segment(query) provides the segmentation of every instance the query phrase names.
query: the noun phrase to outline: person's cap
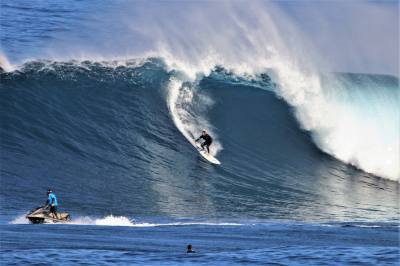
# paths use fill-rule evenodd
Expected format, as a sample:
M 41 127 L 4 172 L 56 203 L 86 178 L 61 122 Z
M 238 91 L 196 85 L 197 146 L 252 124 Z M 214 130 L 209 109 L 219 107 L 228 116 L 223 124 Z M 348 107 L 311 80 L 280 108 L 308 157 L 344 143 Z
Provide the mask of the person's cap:
M 51 193 L 52 191 L 53 190 L 49 189 L 48 188 L 47 193 Z

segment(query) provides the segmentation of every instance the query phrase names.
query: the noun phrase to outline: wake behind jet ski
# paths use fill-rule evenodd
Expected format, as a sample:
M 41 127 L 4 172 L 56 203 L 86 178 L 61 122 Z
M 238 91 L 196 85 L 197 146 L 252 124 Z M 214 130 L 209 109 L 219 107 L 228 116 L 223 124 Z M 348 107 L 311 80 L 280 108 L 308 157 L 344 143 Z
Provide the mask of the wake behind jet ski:
M 48 199 L 47 197 L 46 205 L 44 206 L 39 207 L 31 211 L 26 217 L 30 222 L 35 223 L 47 223 L 64 222 L 70 220 L 70 215 L 67 213 L 58 213 L 57 210 L 58 204 L 57 199 L 55 195 L 52 191 L 51 189 L 48 189 L 47 193 Z

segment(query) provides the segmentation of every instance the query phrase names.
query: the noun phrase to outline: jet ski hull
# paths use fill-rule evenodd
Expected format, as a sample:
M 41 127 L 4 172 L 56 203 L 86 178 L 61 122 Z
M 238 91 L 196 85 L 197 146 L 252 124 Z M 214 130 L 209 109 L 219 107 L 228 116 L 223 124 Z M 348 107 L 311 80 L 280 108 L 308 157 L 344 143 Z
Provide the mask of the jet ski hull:
M 34 224 L 51 223 L 61 223 L 66 222 L 70 220 L 70 215 L 67 213 L 57 213 L 57 217 L 53 217 L 50 213 L 47 208 L 43 207 L 40 207 L 30 212 L 26 217 L 30 222 Z

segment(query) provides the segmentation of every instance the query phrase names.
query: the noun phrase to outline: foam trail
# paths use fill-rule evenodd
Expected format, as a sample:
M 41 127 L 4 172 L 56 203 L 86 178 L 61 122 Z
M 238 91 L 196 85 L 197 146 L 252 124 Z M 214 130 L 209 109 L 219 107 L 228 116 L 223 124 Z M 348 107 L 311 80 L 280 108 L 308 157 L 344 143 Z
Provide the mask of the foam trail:
M 123 216 L 118 216 L 108 215 L 108 216 L 101 218 L 93 219 L 95 218 L 85 217 L 79 217 L 74 219 L 74 218 L 68 223 L 70 224 L 83 225 L 90 225 L 111 226 L 133 226 L 134 222 L 128 218 Z
M 174 222 L 166 222 L 162 223 L 148 222 L 139 222 L 124 216 L 116 216 L 110 215 L 102 218 L 80 217 L 74 219 L 67 224 L 82 225 L 86 225 L 109 226 L 116 226 L 139 227 L 148 227 L 171 226 L 177 226 L 200 225 L 211 225 L 232 226 L 239 226 L 243 224 L 231 222 L 223 222 L 201 221 L 196 221 Z
M 217 136 L 208 121 L 198 113 L 194 113 L 194 99 L 196 91 L 196 86 L 192 83 L 184 82 L 176 78 L 171 78 L 171 79 L 168 85 L 168 106 L 174 123 L 178 129 L 189 142 L 193 145 L 195 139 L 199 135 L 201 131 L 205 129 L 213 136 L 214 140 L 209 152 L 215 156 L 222 148 Z M 200 109 L 204 109 L 212 105 L 211 99 L 203 95 L 196 95 L 196 99 L 200 100 L 195 103 L 198 105 L 202 105 Z
M 4 71 L 9 72 L 13 71 L 15 69 L 13 65 L 11 65 L 11 64 L 5 55 L 1 52 L 0 53 L 0 69 L 1 67 Z
M 25 217 L 27 215 L 23 215 L 16 217 L 16 218 L 9 222 L 9 224 L 29 224 L 29 220 Z
M 106 226 L 114 226 L 137 227 L 148 227 L 171 226 L 188 226 L 192 225 L 219 226 L 239 226 L 244 224 L 232 222 L 224 222 L 202 221 L 196 221 L 174 222 L 159 223 L 149 222 L 137 222 L 127 217 L 123 216 L 117 216 L 109 215 L 102 218 L 94 218 L 86 216 L 77 217 L 66 223 L 57 223 L 60 224 L 83 225 Z M 25 214 L 17 217 L 9 223 L 12 224 L 29 224 L 29 220 L 25 218 Z

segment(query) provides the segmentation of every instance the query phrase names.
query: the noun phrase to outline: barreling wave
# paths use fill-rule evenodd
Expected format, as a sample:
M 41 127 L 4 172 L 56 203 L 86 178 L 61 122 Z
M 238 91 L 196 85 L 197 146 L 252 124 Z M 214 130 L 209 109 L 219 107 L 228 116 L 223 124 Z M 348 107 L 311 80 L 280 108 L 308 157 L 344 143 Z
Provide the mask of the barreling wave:
M 271 91 L 290 105 L 302 129 L 309 132 L 314 142 L 321 150 L 342 161 L 372 174 L 393 180 L 399 180 L 400 174 L 399 158 L 400 114 L 399 107 L 400 95 L 398 78 L 384 75 L 358 75 L 321 73 L 319 66 L 326 68 L 325 63 L 320 63 L 320 56 L 313 52 L 313 46 L 284 10 L 274 3 L 255 2 L 249 6 L 241 2 L 222 2 L 212 4 L 184 4 L 185 8 L 166 5 L 162 12 L 148 9 L 146 4 L 137 5 L 133 8 L 129 5 L 121 3 L 107 10 L 106 14 L 114 21 L 113 25 L 103 25 L 98 21 L 88 22 L 88 27 L 96 27 L 90 32 L 100 32 L 96 38 L 102 38 L 98 43 L 100 51 L 91 47 L 90 52 L 85 52 L 85 44 L 76 45 L 64 45 L 77 37 L 73 34 L 59 44 L 63 51 L 51 51 L 60 58 L 80 58 L 83 54 L 93 59 L 84 63 L 74 61 L 80 72 L 85 68 L 91 69 L 94 65 L 116 69 L 117 74 L 123 66 L 133 68 L 144 64 L 150 56 L 154 58 L 162 58 L 162 67 L 169 77 L 163 85 L 168 94 L 166 101 L 173 121 L 178 130 L 189 140 L 202 129 L 207 129 L 217 138 L 212 153 L 216 154 L 224 147 L 217 129 L 204 115 L 213 105 L 214 99 L 201 93 L 199 86 L 204 77 L 214 76 L 219 68 L 224 69 L 219 74 L 222 79 L 231 80 Z M 139 54 L 144 60 L 126 60 L 126 54 L 118 61 L 114 60 L 123 50 L 130 54 Z M 119 36 L 132 36 L 146 44 L 142 50 Z M 105 34 L 101 29 L 112 31 L 109 27 L 116 27 L 121 34 L 112 38 L 104 38 Z M 101 43 L 107 44 L 106 39 L 112 39 L 117 51 L 103 48 Z M 13 69 L 7 59 L 1 56 L 0 60 L 4 70 L 9 71 Z M 171 20 L 171 16 L 182 25 L 178 28 Z M 48 68 L 57 67 L 57 63 L 45 63 Z M 99 64 L 98 58 L 109 58 Z M 128 23 L 133 15 L 136 23 Z M 275 86 L 264 80 L 266 76 Z M 35 62 L 23 67 L 28 68 Z M 157 16 L 158 20 L 150 19 Z M 114 74 L 107 77 L 112 79 Z
M 1 73 L 1 137 L 1 161 L 7 162 L 2 170 L 4 185 L 2 191 L 3 197 L 12 197 L 10 187 L 28 186 L 33 195 L 20 194 L 30 200 L 46 186 L 56 187 L 64 200 L 61 204 L 73 212 L 82 215 L 113 213 L 117 216 L 155 215 L 166 214 L 179 217 L 228 217 L 245 212 L 246 216 L 302 219 L 374 217 L 374 210 L 367 207 L 376 203 L 374 199 L 365 198 L 364 193 L 357 194 L 365 208 L 354 210 L 352 201 L 346 202 L 336 197 L 336 192 L 348 188 L 342 182 L 365 182 L 369 184 L 367 189 L 379 194 L 381 189 L 387 192 L 384 197 L 392 198 L 393 185 L 376 183 L 373 176 L 357 171 L 320 152 L 316 146 L 335 157 L 377 175 L 397 180 L 397 168 L 389 168 L 381 163 L 394 158 L 395 153 L 382 153 L 396 138 L 396 120 L 389 121 L 399 110 L 393 104 L 398 96 L 398 78 L 374 75 L 333 74 L 315 82 L 320 90 L 311 93 L 305 82 L 303 92 L 289 90 L 291 81 L 282 82 L 283 76 L 272 69 L 256 75 L 241 75 L 221 66 L 214 67 L 209 73 L 190 77 L 181 69 L 175 69 L 165 60 L 158 58 L 147 58 L 135 60 L 98 62 L 86 61 L 53 62 L 49 61 L 31 61 L 14 71 Z M 211 148 L 223 164 L 216 169 L 202 161 L 187 140 L 196 137 L 202 129 L 208 129 L 217 139 Z M 390 213 L 397 211 L 395 201 L 385 200 Z M 84 211 L 78 207 L 82 196 L 87 200 Z M 374 123 L 362 121 L 366 111 Z M 379 128 L 382 117 L 387 120 L 385 128 Z M 339 145 L 338 138 L 349 143 L 344 146 Z M 38 169 L 46 169 L 47 173 L 35 174 Z M 360 134 L 366 129 L 375 134 Z M 339 123 L 345 118 L 349 120 L 343 126 Z M 26 182 L 22 185 L 18 180 L 23 177 Z M 387 156 L 385 161 L 378 156 Z
M 398 103 L 400 99 L 399 85 L 396 77 L 381 75 L 343 74 L 328 74 L 310 79 L 306 79 L 297 72 L 277 73 L 280 69 L 254 75 L 240 76 L 216 66 L 210 75 L 216 78 L 221 78 L 226 81 L 252 85 L 262 89 L 273 91 L 279 97 L 283 97 L 294 109 L 295 114 L 303 129 L 310 131 L 317 146 L 325 152 L 345 162 L 353 165 L 365 171 L 376 175 L 398 181 L 400 175 L 399 158 L 399 122 L 398 118 L 400 114 Z M 173 122 L 182 134 L 190 141 L 203 129 L 207 129 L 218 139 L 214 144 L 213 154 L 215 155 L 222 149 L 222 145 L 207 118 L 199 115 L 206 112 L 213 104 L 213 98 L 198 93 L 199 83 L 205 74 L 194 79 L 187 76 L 184 71 L 173 69 L 166 86 L 167 96 L 166 100 Z M 109 77 L 115 79 L 115 73 L 120 74 L 126 79 L 126 73 L 147 63 L 156 62 L 163 68 L 167 68 L 163 60 L 147 59 L 108 61 L 97 63 L 72 61 L 68 63 L 61 63 L 46 61 L 38 61 L 25 64 L 21 71 L 11 72 L 4 75 L 17 75 L 21 73 L 27 74 L 31 72 L 55 73 L 63 78 L 73 78 L 74 71 L 66 71 L 68 66 L 83 74 L 84 70 L 95 78 L 99 78 L 97 71 L 92 72 L 94 66 L 114 71 Z M 125 72 L 118 72 L 123 67 Z
M 274 67 L 263 72 L 236 74 L 236 68 L 226 71 L 222 70 L 222 79 L 253 85 L 273 92 L 294 107 L 294 112 L 302 128 L 310 132 L 315 144 L 323 151 L 342 161 L 374 175 L 398 181 L 400 177 L 400 167 L 398 163 L 400 159 L 400 119 L 400 109 L 398 104 L 400 100 L 399 82 L 397 77 L 385 75 L 333 73 L 329 74 L 317 73 L 305 73 L 295 67 L 291 68 L 291 62 L 279 62 Z M 173 77 L 168 87 L 169 95 L 168 103 L 176 126 L 187 139 L 193 139 L 193 132 L 198 132 L 203 128 L 213 128 L 205 119 L 193 116 L 188 108 L 193 108 L 192 104 L 201 105 L 203 109 L 212 104 L 212 99 L 203 96 L 193 100 L 199 80 L 206 74 L 202 72 L 195 78 L 188 78 L 183 74 L 179 75 L 180 79 Z M 214 154 L 223 146 L 218 142 Z M 209 73 L 215 77 L 215 65 Z M 195 80 L 191 84 L 188 80 Z

